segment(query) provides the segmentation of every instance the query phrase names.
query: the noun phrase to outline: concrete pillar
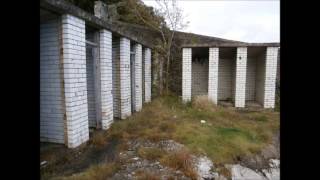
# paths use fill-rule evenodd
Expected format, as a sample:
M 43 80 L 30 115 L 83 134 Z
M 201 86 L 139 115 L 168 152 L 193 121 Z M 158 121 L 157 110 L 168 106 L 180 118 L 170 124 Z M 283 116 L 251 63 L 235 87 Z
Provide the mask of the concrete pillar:
M 135 98 L 134 103 L 135 101 L 134 107 L 135 105 L 135 111 L 140 111 L 142 108 L 142 48 L 141 44 L 136 44 L 134 45 L 135 57 L 135 84 Z
M 112 34 L 111 32 L 104 29 L 102 29 L 101 31 L 100 29 L 99 46 L 100 70 L 101 76 L 100 74 L 101 80 L 101 128 L 105 130 L 108 129 L 113 121 L 113 105 L 112 84 Z
M 275 95 L 277 67 L 278 51 L 278 47 L 267 47 L 266 52 L 266 61 L 265 80 L 264 100 L 264 108 L 274 108 L 275 102 Z
M 218 76 L 219 58 L 219 48 L 209 48 L 209 63 L 208 86 L 208 96 L 209 100 L 210 100 L 216 104 L 218 103 Z
M 245 47 L 239 47 L 237 48 L 236 65 L 235 90 L 235 107 L 245 107 L 245 96 L 246 78 L 247 60 L 247 48 Z
M 131 82 L 130 69 L 130 40 L 124 37 L 121 37 L 120 40 L 120 119 L 124 119 L 131 115 Z
M 85 33 L 85 21 L 76 17 L 69 15 L 62 15 L 62 60 L 63 66 L 64 84 L 64 97 L 66 114 L 65 115 L 65 142 L 69 148 L 74 148 L 85 142 L 89 139 L 89 131 L 87 95 L 86 72 L 86 56 Z
M 145 74 L 144 72 L 145 78 L 145 102 L 150 102 L 151 100 L 151 52 L 150 48 L 145 48 L 144 59 L 145 63 L 144 61 L 145 69 L 144 67 Z
M 192 64 L 192 49 L 190 48 L 183 48 L 182 61 L 182 98 L 184 102 L 191 101 L 191 84 L 192 78 L 191 80 Z

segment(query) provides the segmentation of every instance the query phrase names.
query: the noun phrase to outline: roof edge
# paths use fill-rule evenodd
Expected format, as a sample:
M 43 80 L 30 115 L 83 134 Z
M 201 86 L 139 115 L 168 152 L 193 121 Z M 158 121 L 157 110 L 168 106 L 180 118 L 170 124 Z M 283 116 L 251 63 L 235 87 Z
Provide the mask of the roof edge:
M 84 20 L 89 24 L 94 27 L 99 28 L 103 28 L 108 30 L 118 35 L 123 36 L 139 43 L 150 48 L 154 47 L 153 46 L 153 45 L 144 40 L 143 38 L 134 36 L 135 35 L 130 34 L 129 30 L 123 28 L 119 25 L 110 21 L 106 21 L 99 18 L 91 14 L 76 6 L 69 2 L 62 0 L 40 0 L 40 8 L 43 9 L 60 14 L 70 14 Z

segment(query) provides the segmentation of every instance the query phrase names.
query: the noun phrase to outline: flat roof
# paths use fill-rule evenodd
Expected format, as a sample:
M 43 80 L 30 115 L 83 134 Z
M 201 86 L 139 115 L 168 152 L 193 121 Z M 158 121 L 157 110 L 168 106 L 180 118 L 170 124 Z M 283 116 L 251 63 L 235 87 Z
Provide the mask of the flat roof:
M 280 47 L 280 43 L 248 43 L 242 42 L 244 43 L 230 42 L 221 43 L 215 42 L 211 42 L 213 43 L 204 43 L 186 44 L 182 44 L 181 47 L 184 48 L 202 47 Z
M 154 45 L 144 39 L 142 35 L 138 36 L 131 32 L 130 28 L 130 24 L 126 23 L 127 24 L 116 22 L 106 21 L 99 18 L 85 11 L 69 2 L 62 0 L 41 0 L 40 3 L 40 9 L 43 9 L 47 11 L 56 13 L 57 14 L 69 14 L 77 17 L 82 19 L 88 24 L 94 27 L 99 28 L 103 28 L 113 32 L 114 33 L 118 35 L 123 36 L 129 39 L 137 42 L 140 43 L 145 46 L 148 47 L 152 48 L 153 46 Z

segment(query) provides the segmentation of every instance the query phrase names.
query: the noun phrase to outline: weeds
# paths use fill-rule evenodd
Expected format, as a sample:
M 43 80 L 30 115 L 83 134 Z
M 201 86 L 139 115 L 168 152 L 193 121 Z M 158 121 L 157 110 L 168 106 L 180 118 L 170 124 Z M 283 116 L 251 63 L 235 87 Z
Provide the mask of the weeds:
M 139 148 L 138 153 L 139 156 L 145 159 L 152 160 L 157 160 L 163 157 L 166 153 L 166 152 L 158 148 Z
M 66 177 L 59 177 L 54 179 L 57 180 L 86 180 L 90 179 L 95 180 L 104 180 L 111 176 L 120 169 L 120 164 L 114 163 L 102 163 L 104 164 L 94 165 L 90 167 L 90 168 L 83 172 Z
M 197 174 L 194 169 L 191 155 L 188 151 L 184 150 L 180 150 L 180 151 L 172 153 L 169 154 L 163 157 L 160 161 L 163 164 L 176 170 L 179 170 L 183 172 L 184 174 L 192 179 L 197 179 Z
M 114 122 L 108 131 L 99 132 L 92 137 L 90 141 L 96 147 L 102 146 L 114 139 L 119 140 L 121 149 L 127 149 L 126 142 L 133 139 L 141 139 L 154 141 L 158 141 L 166 139 L 172 139 L 185 145 L 191 152 L 181 152 L 174 154 L 166 153 L 160 150 L 153 149 L 141 148 L 138 151 L 139 156 L 151 160 L 158 160 L 163 164 L 182 171 L 188 176 L 194 178 L 196 175 L 191 165 L 190 153 L 205 154 L 217 164 L 234 163 L 240 157 L 256 153 L 271 142 L 273 134 L 279 130 L 279 113 L 270 111 L 241 113 L 233 110 L 214 106 L 213 104 L 203 97 L 198 98 L 189 103 L 185 104 L 176 96 L 165 96 L 154 99 L 151 103 L 145 104 L 141 112 L 135 113 L 127 119 Z M 107 165 L 98 165 L 90 168 L 84 172 L 67 178 L 82 179 L 94 179 L 105 178 L 118 169 Z M 140 179 L 151 179 L 156 177 L 149 174 L 141 175 Z M 204 119 L 207 123 L 199 123 Z M 221 169 L 222 173 L 227 170 Z

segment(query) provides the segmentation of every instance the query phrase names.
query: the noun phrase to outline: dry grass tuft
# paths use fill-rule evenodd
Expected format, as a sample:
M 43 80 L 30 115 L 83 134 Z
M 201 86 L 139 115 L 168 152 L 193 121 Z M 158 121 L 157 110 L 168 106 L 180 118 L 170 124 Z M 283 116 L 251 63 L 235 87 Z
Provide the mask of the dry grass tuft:
M 138 171 L 136 174 L 136 176 L 137 180 L 160 180 L 160 178 L 158 176 L 146 171 Z
M 163 157 L 160 161 L 161 161 L 161 163 L 174 169 L 182 171 L 184 174 L 192 179 L 197 179 L 198 176 L 193 166 L 193 162 L 191 154 L 186 150 L 180 150 L 180 151 L 172 153 Z
M 95 134 L 94 132 L 93 135 L 94 136 L 90 137 L 90 141 L 91 141 L 93 145 L 100 147 L 106 145 L 107 143 L 107 139 L 106 132 L 104 131 L 100 131 L 96 130 Z
M 208 96 L 204 95 L 200 96 L 198 96 L 193 99 L 192 103 L 192 107 L 197 109 L 202 110 L 214 112 L 218 110 L 217 109 L 218 107 L 212 102 L 208 99 Z
M 232 176 L 230 170 L 227 168 L 222 164 L 217 164 L 216 166 L 216 170 L 215 168 L 216 172 L 217 172 L 221 175 L 229 179 L 231 179 Z
M 157 160 L 163 157 L 166 153 L 165 151 L 158 148 L 147 148 L 143 147 L 138 149 L 138 155 L 143 158 L 149 160 Z

